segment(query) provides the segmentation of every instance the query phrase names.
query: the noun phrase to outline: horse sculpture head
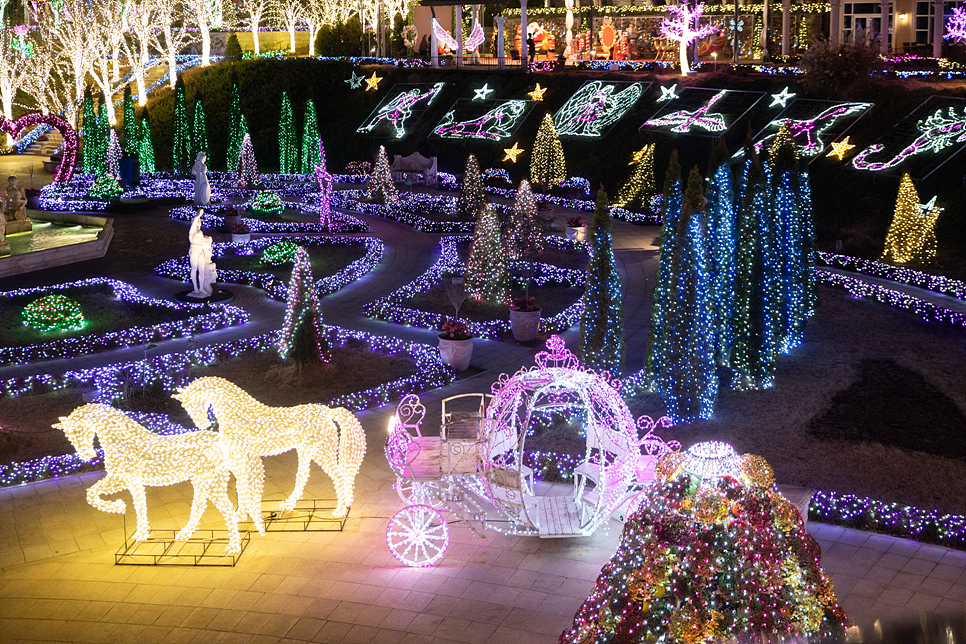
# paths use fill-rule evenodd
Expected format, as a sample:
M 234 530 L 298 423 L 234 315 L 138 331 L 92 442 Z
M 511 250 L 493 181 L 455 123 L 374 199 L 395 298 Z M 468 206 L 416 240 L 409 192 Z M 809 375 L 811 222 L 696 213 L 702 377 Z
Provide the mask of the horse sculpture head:
M 63 431 L 81 459 L 89 461 L 95 457 L 94 438 L 99 429 L 115 421 L 114 409 L 106 405 L 93 403 L 76 408 L 68 417 L 60 417 L 61 422 L 51 426 Z
M 211 394 L 210 381 L 221 379 L 209 377 L 204 377 L 195 380 L 185 387 L 178 390 L 172 397 L 180 402 L 194 424 L 199 429 L 209 429 L 212 423 L 208 413 L 211 406 Z

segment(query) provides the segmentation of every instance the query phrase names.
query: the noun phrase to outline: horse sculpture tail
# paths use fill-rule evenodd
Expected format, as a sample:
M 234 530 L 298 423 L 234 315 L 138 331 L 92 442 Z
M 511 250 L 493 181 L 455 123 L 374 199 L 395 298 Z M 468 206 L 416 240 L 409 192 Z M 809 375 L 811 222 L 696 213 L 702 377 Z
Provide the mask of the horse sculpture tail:
M 336 484 L 339 501 L 339 505 L 335 512 L 336 515 L 345 515 L 352 503 L 355 478 L 359 471 L 366 449 L 366 438 L 364 430 L 356 417 L 346 409 L 341 407 L 331 409 L 332 418 L 337 424 L 339 428 L 339 446 L 338 457 L 339 479 Z

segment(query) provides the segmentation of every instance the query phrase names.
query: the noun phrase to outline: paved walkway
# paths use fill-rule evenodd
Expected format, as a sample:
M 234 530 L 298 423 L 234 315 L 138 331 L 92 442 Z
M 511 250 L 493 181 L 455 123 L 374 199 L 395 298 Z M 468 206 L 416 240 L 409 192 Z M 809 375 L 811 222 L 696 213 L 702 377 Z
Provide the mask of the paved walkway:
M 0 641 L 103 642 L 244 642 L 309 641 L 339 643 L 554 642 L 591 590 L 601 567 L 614 554 L 622 526 L 616 522 L 589 538 L 546 540 L 488 534 L 482 539 L 461 526 L 452 525 L 448 555 L 437 568 L 417 570 L 401 567 L 384 545 L 389 518 L 402 507 L 381 449 L 390 409 L 381 407 L 359 414 L 369 440 L 368 454 L 358 478 L 352 514 L 342 533 L 276 533 L 254 537 L 238 565 L 231 569 L 114 566 L 112 557 L 124 541 L 122 518 L 94 510 L 85 500 L 85 489 L 104 474 L 97 472 L 0 490 Z M 814 523 L 809 526 L 823 547 L 823 566 L 835 581 L 839 601 L 863 629 L 917 620 L 920 614 L 961 613 L 966 596 L 966 553 Z M 418 233 L 400 223 L 366 218 L 387 247 L 382 263 L 366 277 L 321 301 L 326 322 L 428 342 L 435 341 L 435 333 L 360 318 L 362 305 L 410 281 L 434 262 L 438 236 Z M 656 229 L 614 222 L 618 265 L 625 282 L 625 316 L 629 371 L 642 365 L 646 342 L 648 297 L 657 266 Z M 443 397 L 465 392 L 486 391 L 498 375 L 532 363 L 533 349 L 509 343 L 476 341 L 473 363 L 486 371 L 424 395 L 431 419 Z M 186 520 L 192 489 L 186 484 L 150 490 L 148 501 L 153 530 L 178 529 Z M 148 274 L 129 245 L 117 245 L 105 264 L 120 269 L 110 274 L 158 296 L 174 292 L 174 282 Z M 218 339 L 278 327 L 283 307 L 254 290 L 235 287 L 241 305 L 253 312 L 253 322 L 240 329 L 219 331 Z M 266 499 L 287 495 L 296 476 L 294 454 L 266 459 Z M 165 221 L 158 245 L 171 255 L 179 251 L 187 223 Z M 309 497 L 333 497 L 332 485 L 315 469 L 307 491 Z M 63 270 L 29 276 L 34 283 L 63 281 Z M 202 527 L 220 529 L 220 517 L 209 507 Z M 89 276 L 97 262 L 75 266 L 70 277 Z M 541 494 L 567 494 L 567 487 L 541 485 Z M 121 220 L 118 233 L 123 244 L 132 233 Z M 181 350 L 176 341 L 157 350 Z M 44 363 L 44 371 L 68 366 Z M 573 347 L 577 332 L 564 334 Z M 100 359 L 125 357 L 124 351 Z

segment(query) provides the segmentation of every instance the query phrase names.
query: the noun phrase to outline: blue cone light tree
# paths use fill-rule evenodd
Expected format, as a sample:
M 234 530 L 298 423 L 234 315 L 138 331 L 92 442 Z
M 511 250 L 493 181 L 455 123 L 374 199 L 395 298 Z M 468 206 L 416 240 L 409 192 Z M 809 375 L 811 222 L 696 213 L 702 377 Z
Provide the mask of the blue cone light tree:
M 607 194 L 601 189 L 598 193 L 591 234 L 591 258 L 588 265 L 585 292 L 583 298 L 584 310 L 581 317 L 581 364 L 600 372 L 605 371 L 618 376 L 623 372 L 624 349 L 624 332 L 621 287 L 614 254 Z

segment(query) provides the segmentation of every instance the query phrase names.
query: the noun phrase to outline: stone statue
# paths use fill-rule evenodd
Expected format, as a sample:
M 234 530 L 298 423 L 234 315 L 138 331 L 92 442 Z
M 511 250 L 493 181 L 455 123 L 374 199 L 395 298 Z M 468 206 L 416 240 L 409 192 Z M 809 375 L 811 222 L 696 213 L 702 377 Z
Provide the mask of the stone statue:
M 196 207 L 203 207 L 209 204 L 211 196 L 210 186 L 207 177 L 206 156 L 206 152 L 202 151 L 198 153 L 191 171 L 195 177 L 194 198 L 193 205 Z
M 11 248 L 8 241 L 6 241 L 5 236 L 6 223 L 4 215 L 0 214 L 0 256 L 10 254 L 11 252 Z
M 26 209 L 26 205 L 27 201 L 24 187 L 19 186 L 17 176 L 10 176 L 6 188 L 6 202 L 4 211 L 7 220 L 27 220 Z
M 189 276 L 193 289 L 188 295 L 194 298 L 206 298 L 211 296 L 213 291 L 212 284 L 216 278 L 215 265 L 212 261 L 212 238 L 203 234 L 201 227 L 201 217 L 204 211 L 199 209 L 189 229 Z

